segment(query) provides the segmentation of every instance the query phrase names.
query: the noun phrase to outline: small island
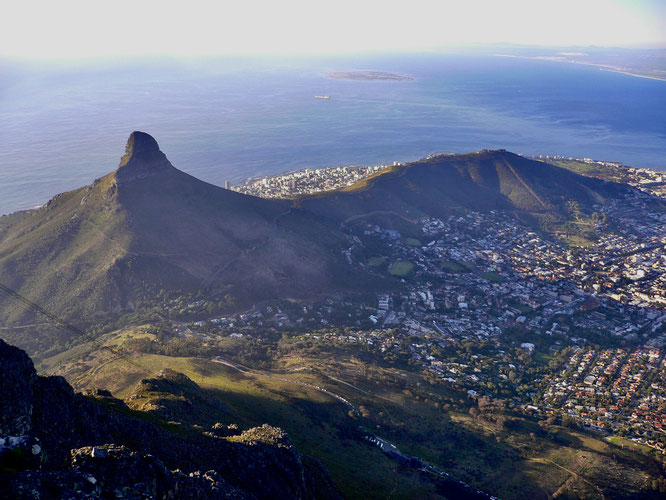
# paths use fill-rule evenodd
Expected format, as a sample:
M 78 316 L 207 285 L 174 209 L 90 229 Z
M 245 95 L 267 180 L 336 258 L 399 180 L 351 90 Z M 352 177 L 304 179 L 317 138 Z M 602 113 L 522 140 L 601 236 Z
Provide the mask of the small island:
M 329 72 L 327 75 L 328 78 L 348 80 L 367 81 L 373 80 L 392 81 L 410 81 L 415 79 L 411 76 L 387 72 L 373 71 L 346 71 L 344 72 Z

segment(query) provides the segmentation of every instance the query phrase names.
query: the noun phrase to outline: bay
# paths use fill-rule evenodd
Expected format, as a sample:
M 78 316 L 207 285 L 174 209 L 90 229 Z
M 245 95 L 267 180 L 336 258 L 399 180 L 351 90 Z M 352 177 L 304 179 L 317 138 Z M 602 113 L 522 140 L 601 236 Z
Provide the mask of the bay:
M 136 60 L 59 64 L 0 63 L 0 214 L 38 206 L 57 193 L 84 185 L 116 168 L 129 133 L 138 129 L 154 136 L 175 167 L 213 184 L 238 183 L 248 177 L 275 174 L 297 169 L 344 165 L 371 165 L 414 160 L 435 152 L 465 152 L 501 148 L 524 154 L 557 154 L 621 162 L 636 167 L 666 169 L 664 154 L 666 143 L 666 82 L 613 73 L 579 65 L 474 54 L 461 55 L 428 53 L 293 59 L 231 58 Z M 373 70 L 412 75 L 413 81 L 353 81 L 326 78 L 328 71 Z M 329 95 L 331 99 L 314 99 L 315 95 Z

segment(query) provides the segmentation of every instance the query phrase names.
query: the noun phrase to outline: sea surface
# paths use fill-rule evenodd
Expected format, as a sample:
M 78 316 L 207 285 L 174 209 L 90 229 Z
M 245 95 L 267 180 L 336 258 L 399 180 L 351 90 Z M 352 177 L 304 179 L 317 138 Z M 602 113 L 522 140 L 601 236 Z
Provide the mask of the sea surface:
M 523 154 L 556 154 L 622 162 L 628 165 L 666 170 L 666 82 L 625 75 L 573 64 L 482 55 L 461 55 L 429 53 L 357 57 L 280 59 L 234 58 L 135 60 L 56 65 L 0 61 L 0 214 L 41 205 L 57 193 L 85 185 L 118 167 L 128 135 L 135 129 L 152 134 L 174 166 L 213 184 L 238 183 L 251 176 L 275 174 L 298 169 L 345 165 L 372 165 L 415 160 L 434 152 L 457 153 L 500 148 Z M 328 79 L 327 71 L 374 70 L 413 75 L 414 81 L 356 81 Z M 331 99 L 315 99 L 315 95 L 329 95 Z

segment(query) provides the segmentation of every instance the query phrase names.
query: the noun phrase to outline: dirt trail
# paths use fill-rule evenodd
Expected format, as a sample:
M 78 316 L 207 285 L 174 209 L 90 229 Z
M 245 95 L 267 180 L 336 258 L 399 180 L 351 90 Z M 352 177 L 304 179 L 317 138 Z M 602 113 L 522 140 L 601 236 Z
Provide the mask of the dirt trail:
M 579 479 L 594 488 L 599 494 L 601 499 L 605 500 L 605 497 L 601 489 L 596 485 L 583 477 L 579 474 L 549 459 L 541 458 L 533 458 L 533 460 L 538 462 L 551 464 L 565 471 L 573 476 L 577 479 Z

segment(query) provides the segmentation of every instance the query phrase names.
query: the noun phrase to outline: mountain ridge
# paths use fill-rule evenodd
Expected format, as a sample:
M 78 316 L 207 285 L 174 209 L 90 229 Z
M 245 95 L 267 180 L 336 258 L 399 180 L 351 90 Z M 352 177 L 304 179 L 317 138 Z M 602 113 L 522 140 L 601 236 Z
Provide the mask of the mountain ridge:
M 440 155 L 410 163 L 391 167 L 342 190 L 311 196 L 304 196 L 297 199 L 300 205 L 317 213 L 338 213 L 342 210 L 348 216 L 358 212 L 400 206 L 416 215 L 421 211 L 424 215 L 445 216 L 448 209 L 462 208 L 479 210 L 496 209 L 518 210 L 527 213 L 545 213 L 550 211 L 560 198 L 569 198 L 588 206 L 604 202 L 606 196 L 614 196 L 628 188 L 605 181 L 584 177 L 552 165 L 528 159 L 505 150 L 485 150 L 480 152 L 457 155 Z M 443 206 L 433 208 L 435 201 Z M 410 190 L 416 194 L 410 197 Z M 347 205 L 346 211 L 341 205 Z
M 197 293 L 203 286 L 210 295 L 223 297 L 231 293 L 240 304 L 277 296 L 308 294 L 332 288 L 343 255 L 335 250 L 344 244 L 345 236 L 322 225 L 318 218 L 291 208 L 288 202 L 266 200 L 248 196 L 205 183 L 173 167 L 149 134 L 133 132 L 118 169 L 87 186 L 58 195 L 39 209 L 8 218 L 0 230 L 0 274 L 5 285 L 66 319 L 76 318 L 89 324 L 106 315 L 132 311 L 142 296 L 153 296 L 163 289 Z M 5 325 L 33 323 L 35 319 L 31 312 L 5 298 L 0 304 L 0 315 Z
M 434 157 L 388 169 L 343 190 L 289 200 L 268 200 L 227 190 L 199 180 L 173 166 L 150 135 L 136 130 L 130 136 L 118 168 L 90 185 L 58 195 L 39 209 L 2 218 L 0 225 L 0 273 L 3 284 L 63 318 L 86 326 L 131 312 L 163 291 L 204 295 L 225 307 L 249 307 L 261 300 L 279 298 L 309 298 L 317 294 L 396 287 L 393 281 L 348 266 L 343 253 L 354 235 L 347 230 L 347 221 L 372 221 L 372 214 L 385 213 L 381 225 L 395 223 L 396 217 L 411 221 L 424 217 L 444 217 L 466 210 L 505 210 L 551 233 L 574 218 L 595 216 L 596 206 L 630 188 L 574 174 L 558 167 L 530 160 L 502 150 Z M 8 327 L 34 324 L 37 320 L 32 311 L 6 297 L 0 300 L 0 319 Z M 23 332 L 6 330 L 5 336 L 35 354 L 50 348 L 48 339 L 27 339 Z

